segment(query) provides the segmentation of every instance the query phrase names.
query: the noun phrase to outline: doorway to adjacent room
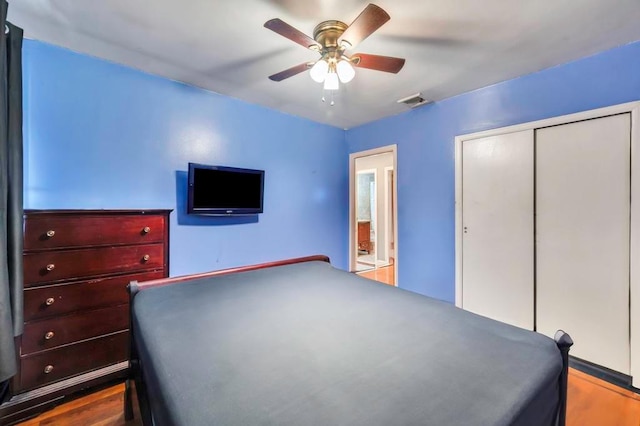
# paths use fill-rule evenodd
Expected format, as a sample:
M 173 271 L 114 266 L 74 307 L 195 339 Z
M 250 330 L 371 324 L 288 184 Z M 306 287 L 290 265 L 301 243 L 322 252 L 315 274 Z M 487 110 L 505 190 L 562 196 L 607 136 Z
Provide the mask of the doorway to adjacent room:
M 396 182 L 397 164 L 396 145 L 391 145 L 386 147 L 350 154 L 350 218 L 349 259 L 350 270 L 366 277 L 392 285 L 397 285 L 397 223 Z

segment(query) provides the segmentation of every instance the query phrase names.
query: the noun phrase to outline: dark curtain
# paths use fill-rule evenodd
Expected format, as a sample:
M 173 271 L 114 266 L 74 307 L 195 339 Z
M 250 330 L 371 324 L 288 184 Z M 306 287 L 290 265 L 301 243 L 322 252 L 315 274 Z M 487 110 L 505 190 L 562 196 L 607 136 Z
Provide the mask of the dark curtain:
M 14 337 L 22 334 L 23 318 L 23 270 L 22 266 L 23 224 L 23 181 L 22 126 L 22 61 L 21 57 L 23 30 L 6 21 L 8 4 L 6 0 L 2 0 L 0 18 L 0 47 L 0 402 L 3 396 L 2 391 L 7 388 L 6 381 L 15 375 L 17 367 Z

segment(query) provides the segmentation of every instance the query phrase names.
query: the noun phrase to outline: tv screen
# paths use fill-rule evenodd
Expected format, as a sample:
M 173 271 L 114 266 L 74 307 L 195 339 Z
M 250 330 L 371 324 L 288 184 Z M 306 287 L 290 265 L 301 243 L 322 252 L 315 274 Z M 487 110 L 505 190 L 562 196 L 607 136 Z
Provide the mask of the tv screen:
M 240 215 L 257 214 L 263 212 L 263 201 L 264 171 L 258 170 L 206 165 L 189 163 L 188 182 L 188 214 L 217 215 Z

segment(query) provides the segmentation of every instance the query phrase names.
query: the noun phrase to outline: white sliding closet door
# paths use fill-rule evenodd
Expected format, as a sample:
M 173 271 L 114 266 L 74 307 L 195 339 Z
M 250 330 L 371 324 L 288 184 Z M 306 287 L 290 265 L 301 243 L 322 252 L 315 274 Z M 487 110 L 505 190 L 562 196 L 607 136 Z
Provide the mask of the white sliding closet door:
M 463 292 L 462 307 L 467 310 L 527 329 L 533 329 L 534 292 L 533 219 L 533 130 L 466 141 L 462 144 L 463 181 L 462 198 L 463 243 L 462 248 L 462 280 Z
M 630 113 L 612 116 L 536 130 L 536 253 L 537 331 L 550 336 L 558 329 L 563 329 L 571 335 L 575 343 L 571 350 L 572 355 L 629 375 L 630 363 L 629 322 L 630 222 Z

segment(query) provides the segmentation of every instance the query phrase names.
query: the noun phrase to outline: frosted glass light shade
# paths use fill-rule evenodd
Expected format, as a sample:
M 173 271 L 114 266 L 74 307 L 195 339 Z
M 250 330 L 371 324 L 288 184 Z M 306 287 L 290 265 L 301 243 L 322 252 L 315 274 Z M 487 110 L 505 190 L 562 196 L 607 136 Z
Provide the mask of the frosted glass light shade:
M 345 60 L 342 60 L 338 62 L 336 70 L 339 78 L 342 83 L 348 83 L 353 79 L 355 75 L 355 71 L 351 63 Z
M 324 89 L 327 90 L 338 90 L 339 88 L 339 81 L 338 76 L 335 72 L 331 72 L 326 75 L 326 77 L 324 81 Z
M 310 71 L 310 75 L 313 80 L 319 83 L 324 82 L 328 72 L 329 66 L 325 60 L 319 59 L 313 66 Z

